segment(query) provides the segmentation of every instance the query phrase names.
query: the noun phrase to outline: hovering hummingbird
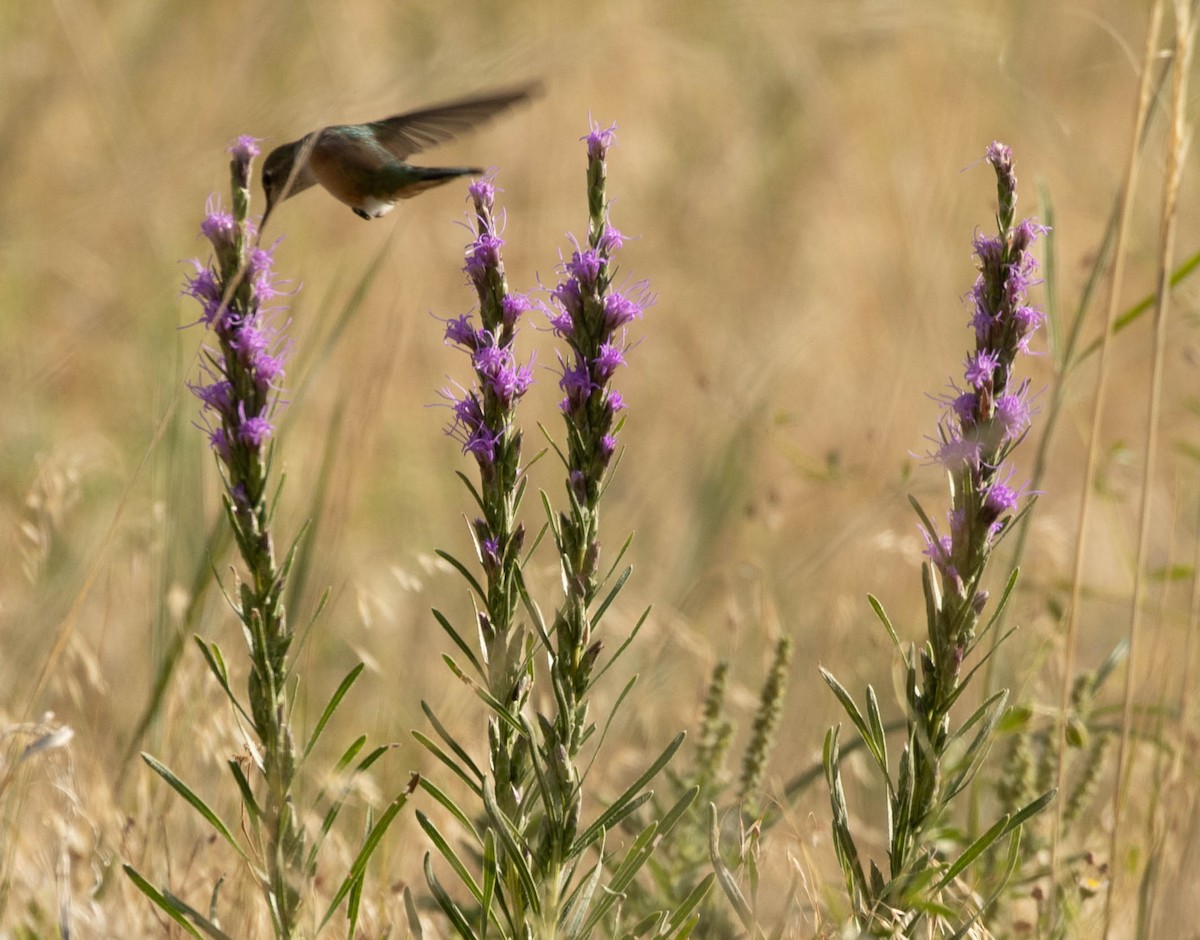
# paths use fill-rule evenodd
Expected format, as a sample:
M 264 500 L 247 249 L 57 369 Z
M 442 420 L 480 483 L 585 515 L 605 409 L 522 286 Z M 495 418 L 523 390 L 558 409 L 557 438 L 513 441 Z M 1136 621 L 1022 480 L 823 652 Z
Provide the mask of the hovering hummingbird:
M 389 212 L 397 202 L 461 176 L 482 174 L 482 169 L 470 167 L 425 167 L 408 164 L 405 159 L 425 148 L 446 141 L 481 124 L 506 109 L 529 100 L 541 91 L 536 83 L 452 101 L 368 123 L 327 126 L 274 149 L 264 161 L 261 178 L 266 197 L 266 208 L 260 230 L 277 204 L 318 183 L 363 219 L 377 218 Z

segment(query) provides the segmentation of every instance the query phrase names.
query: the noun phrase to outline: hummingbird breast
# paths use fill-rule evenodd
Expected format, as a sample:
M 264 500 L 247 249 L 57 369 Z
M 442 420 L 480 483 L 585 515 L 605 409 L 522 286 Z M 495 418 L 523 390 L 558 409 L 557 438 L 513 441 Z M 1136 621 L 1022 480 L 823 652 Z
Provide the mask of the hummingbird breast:
M 327 191 L 341 202 L 375 217 L 387 211 L 395 202 L 379 192 L 380 178 L 388 175 L 389 168 L 394 162 L 388 153 L 369 138 L 358 138 L 342 133 L 336 128 L 327 128 L 322 131 L 309 156 L 309 165 L 315 178 Z

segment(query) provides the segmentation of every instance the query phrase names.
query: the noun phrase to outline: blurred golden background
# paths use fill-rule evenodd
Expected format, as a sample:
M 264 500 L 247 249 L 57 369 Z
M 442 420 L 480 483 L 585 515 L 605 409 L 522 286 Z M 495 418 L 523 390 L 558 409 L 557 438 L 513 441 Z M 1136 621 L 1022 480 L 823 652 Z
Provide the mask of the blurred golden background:
M 208 254 L 198 228 L 207 196 L 227 193 L 227 146 L 239 133 L 264 138 L 264 151 L 324 124 L 362 121 L 533 77 L 546 83 L 546 97 L 414 162 L 494 167 L 507 215 L 505 261 L 513 289 L 552 288 L 559 256 L 586 224 L 583 135 L 590 119 L 619 126 L 609 165 L 612 222 L 629 236 L 620 266 L 657 293 L 617 382 L 629 405 L 622 461 L 606 500 L 605 544 L 615 550 L 632 530 L 633 576 L 608 622 L 610 651 L 648 604 L 654 611 L 606 694 L 642 673 L 595 789 L 602 795 L 696 718 L 706 676 L 717 658 L 732 658 L 743 733 L 774 637 L 785 631 L 797 642 L 787 714 L 770 773 L 781 782 L 811 766 L 838 708 L 815 671 L 820 661 L 852 688 L 892 689 L 890 644 L 864 597 L 879 595 L 905 639 L 923 631 L 919 536 L 907 492 L 941 519 L 945 483 L 925 459 L 942 395 L 973 341 L 961 299 L 974 281 L 971 235 L 994 228 L 995 179 L 980 158 L 993 138 L 1013 146 L 1025 214 L 1035 214 L 1039 184 L 1053 201 L 1057 314 L 1074 312 L 1126 162 L 1146 15 L 1142 4 L 891 0 L 556 4 L 103 2 L 50 0 L 0 5 L 0 493 L 5 563 L 0 568 L 0 707 L 7 726 L 52 713 L 76 732 L 67 764 L 71 805 L 33 792 L 7 814 L 6 920 L 53 908 L 58 847 L 70 833 L 77 920 L 110 937 L 154 922 L 122 884 L 88 901 L 93 871 L 126 857 L 160 874 L 165 852 L 195 891 L 205 873 L 198 825 L 127 751 L 173 637 L 191 630 L 218 641 L 234 663 L 242 642 L 221 593 L 209 586 L 198 624 L 182 622 L 194 579 L 210 565 L 227 581 L 231 555 L 206 556 L 206 537 L 219 512 L 217 476 L 184 381 L 197 377 L 198 307 L 179 295 L 189 258 Z M 286 475 L 275 531 L 285 545 L 311 516 L 313 553 L 296 619 L 303 626 L 325 585 L 333 591 L 302 652 L 303 708 L 316 709 L 357 659 L 370 667 L 329 737 L 398 742 L 376 777 L 385 795 L 430 761 L 411 738 L 424 698 L 463 735 L 478 734 L 479 705 L 439 662 L 448 645 L 428 609 L 470 616 L 463 582 L 432 559 L 438 547 L 467 558 L 469 497 L 453 473 L 472 469 L 448 437 L 438 389 L 467 378 L 466 360 L 442 344 L 440 318 L 468 312 L 474 297 L 461 272 L 466 186 L 453 183 L 366 224 L 318 189 L 283 204 L 271 221 L 278 271 L 299 289 L 290 302 L 294 345 L 275 460 Z M 1057 702 L 1059 615 L 1067 594 L 1094 380 L 1095 357 L 1073 374 L 1043 484 L 999 679 L 1033 702 Z M 1147 317 L 1118 336 L 1088 564 L 1079 667 L 1092 669 L 1126 633 L 1152 332 Z M 1173 312 L 1151 570 L 1189 564 L 1196 536 L 1195 290 L 1185 281 Z M 189 642 L 156 719 L 136 744 L 203 781 L 240 745 L 196 650 Z M 1177 698 L 1189 581 L 1155 580 L 1155 639 L 1136 668 L 1149 705 Z M 1147 148 L 1123 306 L 1152 292 L 1162 155 L 1156 134 Z M 527 455 L 542 448 L 536 422 L 559 435 L 553 336 L 527 326 L 519 343 L 536 357 L 537 384 L 526 399 Z M 827 796 L 819 786 L 801 796 L 783 829 L 830 873 Z M 390 834 L 380 886 L 419 882 L 424 840 L 408 815 Z M 1184 177 L 1180 256 L 1200 242 L 1193 162 Z M 1049 400 L 1054 356 L 1026 360 L 1039 406 Z M 557 578 L 552 554 L 543 550 L 530 574 L 552 607 Z M 535 465 L 531 480 L 557 500 L 563 487 L 552 458 Z M 1029 478 L 1037 422 L 1017 458 L 1016 481 Z M 1088 342 L 1101 332 L 1102 289 L 1083 330 Z M 525 518 L 536 529 L 542 508 L 531 494 Z M 21 805 L 61 809 L 27 818 Z

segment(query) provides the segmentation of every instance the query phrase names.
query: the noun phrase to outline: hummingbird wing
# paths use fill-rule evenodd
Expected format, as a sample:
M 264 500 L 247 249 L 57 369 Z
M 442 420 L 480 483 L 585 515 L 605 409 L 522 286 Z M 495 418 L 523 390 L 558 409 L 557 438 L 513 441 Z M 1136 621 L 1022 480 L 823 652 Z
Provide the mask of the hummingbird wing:
M 366 124 L 376 141 L 396 159 L 402 161 L 411 155 L 431 146 L 448 141 L 460 134 L 484 123 L 500 112 L 529 100 L 542 92 L 540 82 L 523 85 L 435 105 Z

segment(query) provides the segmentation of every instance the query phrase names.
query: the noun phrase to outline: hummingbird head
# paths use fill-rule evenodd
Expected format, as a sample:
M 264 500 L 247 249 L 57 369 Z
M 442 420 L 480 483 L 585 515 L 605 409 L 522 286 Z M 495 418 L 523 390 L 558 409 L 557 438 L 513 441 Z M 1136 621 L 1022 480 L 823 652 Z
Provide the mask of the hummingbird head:
M 274 148 L 264 161 L 261 173 L 261 180 L 266 200 L 266 207 L 260 227 L 265 227 L 265 223 L 276 205 L 299 192 L 315 184 L 316 180 L 308 165 L 308 155 L 316 139 L 311 136 Z

